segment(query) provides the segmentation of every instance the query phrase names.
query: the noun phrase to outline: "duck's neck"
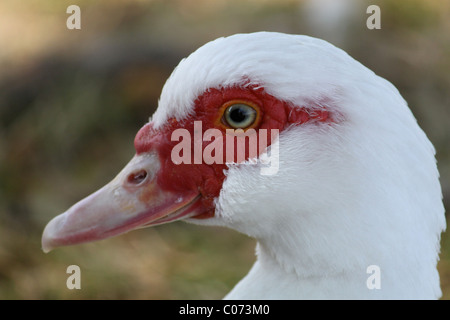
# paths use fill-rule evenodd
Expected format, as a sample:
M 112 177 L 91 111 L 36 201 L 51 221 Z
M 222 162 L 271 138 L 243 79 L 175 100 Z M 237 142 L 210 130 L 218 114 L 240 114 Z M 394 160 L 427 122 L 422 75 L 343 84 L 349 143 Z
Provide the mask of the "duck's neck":
M 294 265 L 286 265 L 271 253 L 271 250 L 266 247 L 262 243 L 258 242 L 257 247 L 257 252 L 258 258 L 250 271 L 235 287 L 225 298 L 228 299 L 343 299 L 382 298 L 381 290 L 374 288 L 370 289 L 367 285 L 367 281 L 370 274 L 366 274 L 366 270 L 340 271 L 330 269 L 326 275 L 322 270 L 312 268 L 305 272 L 297 270 Z M 374 278 L 375 282 L 370 280 L 369 286 L 372 288 L 378 279 Z
M 334 224 L 330 216 L 330 223 L 337 228 L 324 230 L 318 227 L 313 234 L 311 226 L 290 224 L 290 228 L 283 225 L 284 233 L 267 239 L 259 239 L 257 246 L 257 260 L 250 271 L 226 297 L 228 299 L 410 299 L 434 299 L 440 297 L 439 278 L 436 268 L 435 259 L 429 259 L 437 254 L 434 248 L 421 247 L 419 242 L 415 241 L 413 231 L 402 228 L 383 233 L 389 223 L 380 226 L 379 230 L 355 230 Z M 417 233 L 417 239 L 422 237 Z
M 279 174 L 250 185 L 241 177 L 249 177 L 243 174 L 229 174 L 225 182 L 235 188 L 224 187 L 223 195 L 234 200 L 220 202 L 223 212 L 230 211 L 229 218 L 225 213 L 223 219 L 229 227 L 247 234 L 257 240 L 257 261 L 249 273 L 227 297 L 232 298 L 329 299 L 390 299 L 434 299 L 440 297 L 441 293 L 436 265 L 438 258 L 440 233 L 445 227 L 444 209 L 433 153 L 416 146 L 414 135 L 401 143 L 369 137 L 358 136 L 352 149 L 344 148 L 338 149 L 325 143 L 333 153 L 328 158 L 315 149 L 304 150 L 307 146 L 284 149 L 280 138 L 280 150 L 288 150 L 281 159 Z M 307 137 L 295 140 L 289 134 L 297 134 L 301 136 L 301 132 L 292 130 L 284 135 L 284 140 L 307 141 Z M 395 150 L 395 152 L 374 152 L 365 146 L 371 146 L 376 150 Z M 308 164 L 307 170 L 298 163 Z M 379 149 L 377 143 L 383 144 Z

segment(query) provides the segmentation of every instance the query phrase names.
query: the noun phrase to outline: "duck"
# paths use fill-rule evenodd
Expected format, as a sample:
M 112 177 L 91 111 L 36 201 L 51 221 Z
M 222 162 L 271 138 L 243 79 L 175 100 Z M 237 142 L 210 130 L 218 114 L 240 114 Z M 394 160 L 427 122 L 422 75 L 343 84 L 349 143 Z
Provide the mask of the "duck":
M 218 38 L 202 46 L 181 61 L 163 86 L 157 109 L 134 139 L 135 155 L 113 180 L 51 220 L 42 233 L 42 250 L 48 252 L 58 247 L 105 239 L 137 229 L 177 221 L 230 228 L 256 239 L 256 261 L 248 273 L 224 298 L 236 299 L 438 299 L 442 295 L 437 264 L 439 259 L 441 234 L 446 228 L 445 213 L 434 148 L 396 87 L 329 42 L 314 37 L 274 32 L 255 32 Z

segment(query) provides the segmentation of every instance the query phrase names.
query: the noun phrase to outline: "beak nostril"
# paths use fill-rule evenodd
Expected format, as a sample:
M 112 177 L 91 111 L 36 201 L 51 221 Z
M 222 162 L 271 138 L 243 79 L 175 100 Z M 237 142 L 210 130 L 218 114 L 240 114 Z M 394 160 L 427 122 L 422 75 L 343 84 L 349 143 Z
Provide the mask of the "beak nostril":
M 147 176 L 147 172 L 144 170 L 140 170 L 129 175 L 127 180 L 129 184 L 138 185 L 142 183 L 142 182 L 146 180 Z

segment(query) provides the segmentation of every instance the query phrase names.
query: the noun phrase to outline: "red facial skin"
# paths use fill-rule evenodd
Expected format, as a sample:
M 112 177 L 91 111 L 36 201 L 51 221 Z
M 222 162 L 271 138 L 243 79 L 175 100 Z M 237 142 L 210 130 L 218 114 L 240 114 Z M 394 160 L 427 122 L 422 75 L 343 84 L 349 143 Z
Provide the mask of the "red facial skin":
M 278 129 L 280 133 L 290 125 L 300 125 L 309 121 L 330 122 L 329 112 L 325 109 L 321 111 L 308 112 L 308 106 L 295 107 L 268 94 L 262 88 L 248 87 L 229 87 L 231 88 L 210 89 L 196 99 L 192 115 L 179 122 L 172 117 L 162 128 L 155 130 L 151 122 L 145 125 L 137 134 L 134 142 L 137 155 L 151 151 L 157 151 L 160 160 L 161 166 L 157 176 L 157 184 L 163 190 L 177 192 L 195 191 L 201 193 L 201 203 L 205 210 L 194 218 L 206 218 L 214 216 L 214 199 L 219 195 L 225 176 L 224 172 L 227 168 L 225 162 L 209 164 L 204 163 L 198 164 L 183 164 L 175 164 L 171 159 L 171 151 L 180 141 L 171 141 L 172 132 L 176 129 L 181 128 L 187 129 L 194 138 L 194 121 L 202 121 L 202 136 L 207 129 L 215 128 L 220 130 L 225 137 L 226 129 L 231 129 L 223 119 L 224 105 L 230 101 L 236 100 L 259 107 L 259 117 L 254 126 L 259 138 L 261 133 L 257 129 L 267 129 L 267 146 L 270 146 L 270 129 Z M 203 141 L 203 150 L 208 145 L 212 141 Z M 249 155 L 247 151 L 244 160 L 248 160 Z M 258 155 L 265 151 L 258 150 Z M 225 150 L 225 138 L 224 140 L 223 150 Z M 191 155 L 195 154 L 192 147 Z

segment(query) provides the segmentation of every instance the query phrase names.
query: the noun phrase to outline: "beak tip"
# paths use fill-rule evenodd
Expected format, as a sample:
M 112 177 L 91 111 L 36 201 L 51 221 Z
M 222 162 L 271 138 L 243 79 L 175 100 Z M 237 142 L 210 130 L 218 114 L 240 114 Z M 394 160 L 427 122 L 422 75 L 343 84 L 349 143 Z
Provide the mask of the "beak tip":
M 43 252 L 47 254 L 55 248 L 56 247 L 52 245 L 52 243 L 51 239 L 46 236 L 44 231 L 44 233 L 42 237 L 41 244 L 41 248 Z
M 43 232 L 41 242 L 41 247 L 44 253 L 48 253 L 52 250 L 56 248 L 58 246 L 55 235 L 57 235 L 62 223 L 64 219 L 61 214 L 60 215 L 51 220 L 46 226 Z
M 45 254 L 49 253 L 52 249 L 51 247 L 46 247 L 42 246 L 42 250 Z

